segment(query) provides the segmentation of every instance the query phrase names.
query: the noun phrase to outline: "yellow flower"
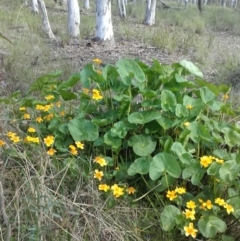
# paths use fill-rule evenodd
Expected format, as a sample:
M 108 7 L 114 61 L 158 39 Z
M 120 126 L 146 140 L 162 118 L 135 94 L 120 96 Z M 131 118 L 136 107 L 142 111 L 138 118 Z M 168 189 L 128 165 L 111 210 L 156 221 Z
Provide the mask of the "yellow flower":
M 190 110 L 194 107 L 190 104 L 189 104 L 185 106 L 187 107 L 186 108 L 189 110 Z
M 43 121 L 42 117 L 37 117 L 36 120 L 38 123 L 44 122 Z
M 119 187 L 117 184 L 113 184 L 115 185 L 111 186 L 112 192 L 113 190 L 113 195 L 117 198 L 123 195 L 124 193 L 124 188 Z
M 47 153 L 48 155 L 53 156 L 57 151 L 55 149 L 51 148 L 47 151 Z
M 45 139 L 44 137 L 44 142 L 47 147 L 50 147 L 54 142 L 54 138 L 55 140 L 54 136 L 49 135 L 49 137 L 48 135 Z
M 134 194 L 136 191 L 137 190 L 133 187 L 128 187 L 127 189 L 127 193 L 130 194 Z
M 80 149 L 84 149 L 84 144 L 78 141 L 74 143 L 76 144 L 76 146 Z
M 35 128 L 31 127 L 29 127 L 28 130 L 29 131 L 27 132 L 34 133 L 36 132 Z
M 177 199 L 176 191 L 172 190 L 174 191 L 170 191 L 170 189 L 167 193 L 166 197 L 170 199 L 171 201 L 175 199 L 176 197 Z
M 110 188 L 110 186 L 105 184 L 99 184 L 98 189 L 102 191 L 107 192 Z
M 36 110 L 44 111 L 42 110 L 44 110 L 44 106 L 42 105 L 36 105 Z
M 55 103 L 58 108 L 61 106 L 61 102 L 59 101 Z
M 100 65 L 102 62 L 100 59 L 96 58 L 92 60 L 94 61 L 93 62 L 98 65 Z
M 229 95 L 228 94 L 224 94 L 223 96 L 223 100 L 226 101 L 228 98 L 229 100 Z
M 50 100 L 55 98 L 54 95 L 47 95 L 49 96 L 45 96 L 46 101 L 47 100 Z
M 16 133 L 9 131 L 6 135 L 9 137 L 16 136 Z
M 187 202 L 186 204 L 187 208 L 191 209 L 195 209 L 196 207 L 196 206 L 195 202 L 191 200 L 192 201 Z
M 30 119 L 30 114 L 26 113 L 23 115 L 23 119 Z
M 78 155 L 78 151 L 75 149 L 71 149 L 70 152 L 72 155 Z
M 215 203 L 219 205 L 220 206 L 224 206 L 225 204 L 225 203 L 224 199 L 218 198 L 216 198 L 215 201 Z
M 199 231 L 196 229 L 194 229 L 194 227 L 193 223 L 189 223 L 189 226 L 186 226 L 184 227 L 185 235 L 188 236 L 190 235 L 191 236 L 194 238 L 196 238 L 196 233 Z
M 188 127 L 190 124 L 190 122 L 185 122 L 182 124 L 186 127 Z
M 206 168 L 212 163 L 213 159 L 212 157 L 208 156 L 204 156 L 200 158 L 200 164 L 205 168 Z
M 6 143 L 2 140 L 0 138 L 0 146 L 4 146 Z
M 175 192 L 179 194 L 183 194 L 186 193 L 186 189 L 182 187 L 179 187 L 175 189 Z
M 18 109 L 21 111 L 26 111 L 26 107 L 23 106 Z
M 65 111 L 60 111 L 59 114 L 61 116 L 65 116 Z
M 26 139 L 26 141 L 36 143 L 40 143 L 39 139 L 40 138 L 36 137 L 27 136 Z
M 54 116 L 52 113 L 48 115 L 43 118 L 49 121 L 50 121 Z
M 101 181 L 103 176 L 104 176 L 103 172 L 98 170 L 99 169 L 95 169 L 94 174 L 94 178 L 99 179 L 97 180 Z
M 20 141 L 20 137 L 16 135 L 14 135 L 10 137 L 10 140 L 14 142 L 15 143 L 19 142 Z
M 195 211 L 193 210 L 185 209 L 185 212 L 183 212 L 185 215 L 187 219 L 195 220 Z
M 52 107 L 52 104 L 48 104 L 50 105 L 45 105 L 43 109 L 44 113 L 45 112 L 49 111 Z
M 212 206 L 211 200 L 207 200 L 207 201 L 202 203 L 200 207 L 200 209 L 205 209 L 203 210 L 210 209 L 208 210 L 212 209 L 213 205 Z
M 231 212 L 234 212 L 234 208 L 229 204 L 225 203 L 224 206 L 224 207 L 226 210 L 229 215 Z
M 102 71 L 98 70 L 96 70 L 97 74 L 101 75 L 102 73 Z
M 70 150 L 76 150 L 76 147 L 73 145 L 69 145 Z
M 93 89 L 92 92 L 92 99 L 97 100 L 101 100 L 103 97 L 100 92 L 99 90 L 95 89 Z
M 89 92 L 89 89 L 85 88 L 83 88 L 83 92 L 86 94 L 90 93 Z
M 104 158 L 103 158 L 99 156 L 97 156 L 94 160 L 94 162 L 98 163 L 101 167 L 102 165 L 102 167 L 107 165 L 107 164 Z
M 219 164 L 223 164 L 224 162 L 224 160 L 216 158 L 215 157 L 215 161 Z

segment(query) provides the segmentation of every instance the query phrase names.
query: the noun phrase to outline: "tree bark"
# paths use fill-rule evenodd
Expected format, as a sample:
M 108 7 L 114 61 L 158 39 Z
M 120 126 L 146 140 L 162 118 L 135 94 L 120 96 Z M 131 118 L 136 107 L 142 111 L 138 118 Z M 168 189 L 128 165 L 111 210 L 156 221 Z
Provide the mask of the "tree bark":
M 47 12 L 46 7 L 44 1 L 45 0 L 38 0 L 38 3 L 42 13 L 43 19 L 43 26 L 49 37 L 49 38 L 54 39 L 55 39 L 55 37 L 51 29 L 51 27 L 49 21 Z
M 126 16 L 126 0 L 117 0 L 118 8 L 120 17 L 123 18 L 127 17 Z
M 38 1 L 36 0 L 32 0 L 32 13 L 35 14 L 39 14 L 38 5 Z
M 90 9 L 90 5 L 89 0 L 84 0 L 84 8 L 86 9 Z
M 147 5 L 146 10 L 145 19 L 144 23 L 147 25 L 151 26 L 155 24 L 155 16 L 156 4 L 156 0 L 147 0 Z
M 95 41 L 99 41 L 104 42 L 108 44 L 108 46 L 112 46 L 115 44 L 113 30 L 111 15 L 111 0 L 95 0 L 96 6 L 96 29 L 95 36 L 93 40 Z
M 78 0 L 69 0 L 67 1 L 68 11 L 68 29 L 70 36 L 75 37 L 79 36 L 80 34 L 80 13 L 79 9 Z

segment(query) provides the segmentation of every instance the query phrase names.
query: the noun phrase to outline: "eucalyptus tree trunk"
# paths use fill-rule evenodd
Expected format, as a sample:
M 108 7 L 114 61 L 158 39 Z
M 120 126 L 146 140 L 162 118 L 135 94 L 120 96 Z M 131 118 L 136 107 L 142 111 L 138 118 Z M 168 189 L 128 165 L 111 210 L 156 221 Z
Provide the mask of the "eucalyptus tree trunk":
M 155 24 L 155 16 L 156 4 L 156 0 L 147 0 L 147 5 L 146 10 L 145 19 L 144 23 L 147 25 L 151 26 Z
M 84 0 L 84 8 L 86 9 L 90 9 L 90 5 L 89 0 Z
M 51 29 L 51 27 L 49 21 L 47 12 L 46 7 L 44 1 L 45 0 L 38 0 L 38 3 L 42 13 L 43 21 L 43 25 L 44 29 L 47 33 L 49 37 L 49 38 L 54 39 L 55 39 L 55 37 Z
M 67 1 L 68 11 L 68 29 L 70 36 L 75 37 L 79 36 L 80 34 L 80 14 L 78 0 L 69 0 Z
M 126 16 L 126 3 L 127 5 L 126 0 L 117 0 L 118 8 L 120 17 L 123 18 L 127 17 Z
M 95 41 L 99 41 L 104 42 L 109 46 L 113 46 L 115 44 L 113 30 L 111 14 L 111 0 L 95 0 L 96 8 L 96 29 L 95 36 L 93 40 Z
M 39 14 L 38 5 L 38 1 L 36 0 L 32 0 L 32 13 L 37 14 Z

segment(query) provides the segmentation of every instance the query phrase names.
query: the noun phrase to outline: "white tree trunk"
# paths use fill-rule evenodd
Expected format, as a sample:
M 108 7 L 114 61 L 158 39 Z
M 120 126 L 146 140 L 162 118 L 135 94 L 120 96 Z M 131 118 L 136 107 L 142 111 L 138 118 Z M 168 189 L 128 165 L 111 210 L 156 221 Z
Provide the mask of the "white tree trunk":
M 39 14 L 38 5 L 38 1 L 36 0 L 32 0 L 32 13 L 37 14 Z
M 154 23 L 155 25 L 155 16 L 156 4 L 156 0 L 147 0 L 147 5 L 146 10 L 145 19 L 144 23 L 147 25 L 152 26 Z
M 68 29 L 70 36 L 75 37 L 79 36 L 80 34 L 80 13 L 79 9 L 78 0 L 69 0 L 67 1 L 68 11 Z
M 43 19 L 43 26 L 49 37 L 49 38 L 54 39 L 55 39 L 55 37 L 51 29 L 51 27 L 49 21 L 47 12 L 46 7 L 44 1 L 45 0 L 38 0 L 38 3 L 40 7 L 42 13 Z
M 86 9 L 90 9 L 90 5 L 89 0 L 84 0 L 84 8 Z
M 95 0 L 96 6 L 96 31 L 94 40 L 97 41 L 102 41 L 108 43 L 108 45 L 112 46 L 115 44 L 114 39 L 113 29 L 111 15 L 111 0 Z
M 117 0 L 118 7 L 119 11 L 119 14 L 121 18 L 125 18 L 126 16 L 126 0 Z

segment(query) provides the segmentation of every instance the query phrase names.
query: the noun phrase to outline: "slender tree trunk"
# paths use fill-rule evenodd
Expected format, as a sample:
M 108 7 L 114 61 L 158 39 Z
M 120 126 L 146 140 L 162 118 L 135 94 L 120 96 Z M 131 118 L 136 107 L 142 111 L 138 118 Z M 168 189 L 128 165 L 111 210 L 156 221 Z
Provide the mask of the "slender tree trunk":
M 111 0 L 95 0 L 96 6 L 96 31 L 94 41 L 102 41 L 107 43 L 109 45 L 107 46 L 112 46 L 115 44 L 113 30 L 111 15 Z
M 55 39 L 55 37 L 51 29 L 51 27 L 49 21 L 47 12 L 46 7 L 44 1 L 45 0 L 38 0 L 38 3 L 42 13 L 43 19 L 43 26 L 49 37 L 49 38 L 54 39 Z
M 84 8 L 86 9 L 90 9 L 90 5 L 89 0 L 84 0 Z
M 144 23 L 147 25 L 151 26 L 155 24 L 155 16 L 156 4 L 156 0 L 147 0 L 147 6 L 146 10 L 145 19 Z
M 118 8 L 120 17 L 123 18 L 127 17 L 126 16 L 126 0 L 117 0 Z
M 79 36 L 80 34 L 80 13 L 79 9 L 78 0 L 69 0 L 67 1 L 68 11 L 68 29 L 70 36 L 75 37 Z
M 39 14 L 38 5 L 38 1 L 36 0 L 32 0 L 32 13 L 37 14 Z

